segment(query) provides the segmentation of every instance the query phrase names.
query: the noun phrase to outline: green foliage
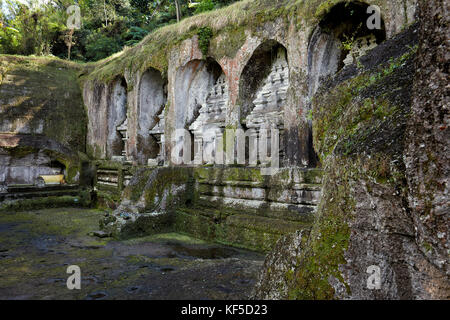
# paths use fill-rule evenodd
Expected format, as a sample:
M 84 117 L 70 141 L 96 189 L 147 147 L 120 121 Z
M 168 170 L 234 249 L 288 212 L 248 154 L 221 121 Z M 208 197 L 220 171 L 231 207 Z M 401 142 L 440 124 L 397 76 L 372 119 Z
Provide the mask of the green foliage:
M 20 51 L 20 38 L 19 31 L 13 28 L 6 27 L 1 29 L 0 30 L 0 52 L 17 53 Z
M 96 61 L 107 57 L 121 50 L 120 44 L 113 38 L 107 36 L 101 33 L 93 33 L 89 38 L 86 45 L 86 57 L 88 60 L 92 60 Z
M 129 46 L 133 46 L 134 45 L 143 39 L 148 33 L 148 31 L 142 28 L 134 26 L 133 26 L 125 33 L 124 38 L 126 40 L 125 45 Z
M 94 61 L 105 58 L 109 55 L 121 50 L 125 46 L 134 46 L 148 34 L 158 28 L 177 22 L 177 14 L 174 0 L 157 0 L 153 1 L 141 0 L 106 0 L 102 1 L 86 0 L 76 1 L 81 10 L 82 25 L 81 30 L 75 30 L 72 36 L 71 55 L 73 59 L 84 61 Z M 69 31 L 66 26 L 68 16 L 66 12 L 67 7 L 74 4 L 72 0 L 56 0 L 45 2 L 38 0 L 31 0 L 27 2 L 18 0 L 0 0 L 1 3 L 6 3 L 8 10 L 0 13 L 0 54 L 41 55 L 54 55 L 64 59 L 68 57 Z M 204 0 L 195 6 L 190 6 L 188 1 L 179 1 L 181 17 L 191 16 L 198 13 L 212 10 L 231 3 L 236 0 Z
M 209 27 L 203 27 L 198 30 L 199 42 L 199 46 L 201 50 L 204 57 L 206 57 L 208 53 L 210 42 L 211 39 L 213 35 L 213 32 L 211 28 Z
M 8 10 L 0 14 L 0 53 L 35 55 L 47 55 L 51 53 L 53 45 L 57 42 L 62 33 L 65 28 L 64 14 L 60 6 L 62 6 L 64 1 L 57 1 L 52 5 L 38 5 L 38 0 L 30 0 L 28 5 L 22 3 L 16 0 L 7 0 L 5 5 Z
M 198 14 L 204 12 L 210 11 L 214 9 L 215 7 L 215 3 L 211 0 L 202 0 L 196 7 L 195 12 L 193 13 Z

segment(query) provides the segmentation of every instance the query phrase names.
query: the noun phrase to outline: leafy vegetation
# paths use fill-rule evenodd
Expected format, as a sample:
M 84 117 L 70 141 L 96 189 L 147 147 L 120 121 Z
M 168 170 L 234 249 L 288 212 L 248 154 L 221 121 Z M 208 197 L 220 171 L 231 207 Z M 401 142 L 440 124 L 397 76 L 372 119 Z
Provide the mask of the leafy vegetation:
M 203 27 L 198 30 L 199 41 L 199 45 L 203 55 L 206 57 L 207 56 L 210 43 L 210 40 L 213 35 L 213 32 L 211 28 L 209 27 Z
M 0 54 L 39 55 L 49 55 L 81 61 L 96 61 L 107 57 L 127 47 L 134 46 L 149 33 L 160 27 L 175 23 L 180 19 L 222 7 L 237 1 L 235 0 L 157 0 L 153 1 L 141 0 L 79 0 L 76 4 L 80 7 L 81 19 L 81 28 L 77 30 L 69 29 L 66 24 L 69 17 L 66 9 L 74 4 L 74 0 L 53 0 L 49 1 L 35 0 L 0 0 Z

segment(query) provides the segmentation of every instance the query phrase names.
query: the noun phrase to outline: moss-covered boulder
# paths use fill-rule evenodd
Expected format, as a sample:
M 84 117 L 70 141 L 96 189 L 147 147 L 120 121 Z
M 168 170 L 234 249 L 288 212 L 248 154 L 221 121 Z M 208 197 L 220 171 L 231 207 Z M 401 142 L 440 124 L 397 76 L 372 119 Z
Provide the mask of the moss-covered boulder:
M 195 196 L 193 185 L 192 170 L 188 168 L 168 168 L 142 168 L 137 171 L 122 194 L 122 201 L 118 208 L 100 222 L 100 226 L 108 232 L 117 237 L 124 238 L 137 235 L 145 235 L 159 233 L 170 230 L 173 224 L 175 211 L 177 207 L 185 205 L 193 200 Z

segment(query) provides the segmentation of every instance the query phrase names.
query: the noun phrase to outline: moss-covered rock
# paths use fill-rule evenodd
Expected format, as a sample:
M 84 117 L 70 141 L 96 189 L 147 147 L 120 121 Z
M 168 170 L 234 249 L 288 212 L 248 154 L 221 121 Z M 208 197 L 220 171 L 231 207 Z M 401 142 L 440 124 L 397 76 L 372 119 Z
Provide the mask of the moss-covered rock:
M 189 168 L 142 168 L 137 170 L 127 187 L 123 191 L 120 205 L 112 214 L 101 221 L 100 226 L 115 236 L 123 238 L 138 234 L 143 235 L 165 232 L 171 230 L 174 219 L 176 208 L 192 202 L 195 197 L 195 192 L 193 187 L 192 172 Z
M 2 55 L 0 59 L 0 64 L 4 67 L 3 80 L 0 84 L 0 104 L 3 108 L 0 114 L 0 123 L 10 127 L 2 132 L 41 134 L 62 144 L 75 152 L 80 151 L 85 153 L 87 120 L 78 79 L 78 72 L 83 68 L 76 64 L 57 59 L 45 58 L 31 58 Z
M 409 118 L 417 38 L 416 25 L 374 49 L 361 59 L 360 66 L 346 68 L 324 84 L 313 99 L 313 116 L 314 146 L 320 158 L 324 172 L 322 196 L 312 230 L 307 241 L 300 241 L 299 237 L 285 238 L 279 243 L 295 257 L 285 264 L 277 252 L 271 253 L 255 295 L 258 299 L 272 297 L 298 299 L 405 299 L 429 297 L 428 286 L 432 281 L 430 274 L 436 275 L 436 271 L 423 271 L 433 269 L 417 245 L 414 236 L 414 225 L 409 213 L 408 198 L 404 159 L 405 135 Z M 381 289 L 371 291 L 366 284 L 370 276 L 367 272 L 369 266 L 378 266 L 381 271 Z M 278 270 L 275 276 L 268 275 L 270 270 Z M 423 265 L 425 269 L 418 270 L 414 265 Z M 269 283 L 277 283 L 277 287 L 270 287 Z M 296 240 L 298 245 L 291 246 Z

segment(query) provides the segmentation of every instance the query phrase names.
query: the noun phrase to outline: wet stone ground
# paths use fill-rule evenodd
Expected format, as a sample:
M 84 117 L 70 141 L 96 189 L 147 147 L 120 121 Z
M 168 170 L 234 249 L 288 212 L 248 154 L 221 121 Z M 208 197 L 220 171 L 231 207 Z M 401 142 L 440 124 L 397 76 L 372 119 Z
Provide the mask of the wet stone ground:
M 109 239 L 102 239 L 89 235 L 98 229 L 98 222 L 104 213 L 96 210 L 69 208 L 60 208 L 18 213 L 0 213 L 0 299 L 245 299 L 249 296 L 263 262 L 263 256 L 255 253 L 201 241 L 184 235 L 172 233 L 120 241 Z M 70 274 L 66 274 L 68 265 L 78 265 L 81 269 L 81 290 L 67 290 L 66 282 Z

